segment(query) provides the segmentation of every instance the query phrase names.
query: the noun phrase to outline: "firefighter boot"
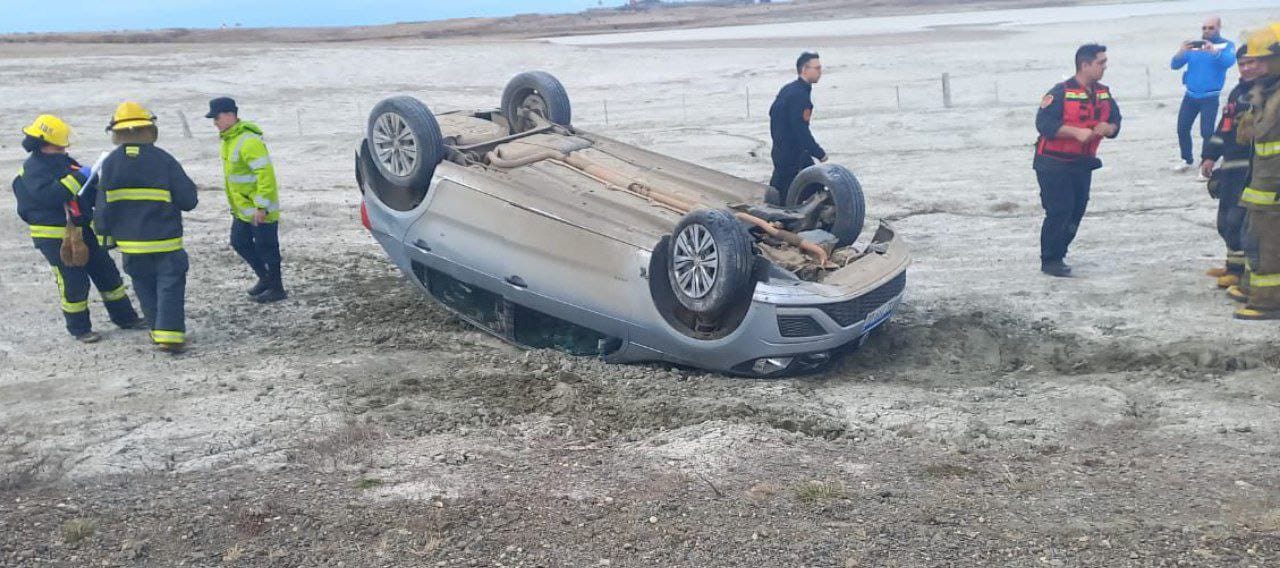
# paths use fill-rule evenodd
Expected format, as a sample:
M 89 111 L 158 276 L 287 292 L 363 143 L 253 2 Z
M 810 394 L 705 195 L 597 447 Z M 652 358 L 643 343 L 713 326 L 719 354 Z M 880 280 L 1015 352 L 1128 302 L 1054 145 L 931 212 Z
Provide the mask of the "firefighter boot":
M 1236 310 L 1233 317 L 1240 320 L 1256 321 L 1271 320 L 1280 320 L 1280 309 L 1262 309 L 1245 306 Z
M 1217 287 L 1223 289 L 1228 289 L 1239 284 L 1240 278 L 1238 274 L 1227 273 L 1217 278 Z
M 185 352 L 186 348 L 186 342 L 178 342 L 176 343 L 157 343 L 155 344 L 160 351 L 175 355 Z
M 1248 300 L 1248 293 L 1238 285 L 1233 285 L 1227 288 L 1226 293 L 1227 297 L 1232 300 L 1241 303 L 1246 303 Z

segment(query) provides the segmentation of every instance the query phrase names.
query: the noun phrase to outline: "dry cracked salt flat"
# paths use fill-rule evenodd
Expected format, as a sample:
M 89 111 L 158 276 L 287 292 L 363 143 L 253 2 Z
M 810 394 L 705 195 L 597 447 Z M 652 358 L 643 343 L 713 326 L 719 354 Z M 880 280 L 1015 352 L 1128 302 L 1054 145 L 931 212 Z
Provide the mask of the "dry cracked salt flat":
M 139 98 L 160 113 L 162 140 L 202 186 L 200 207 L 188 217 L 190 354 L 175 359 L 152 352 L 143 334 L 112 330 L 93 306 L 106 340 L 92 347 L 70 344 L 61 329 L 53 283 L 13 213 L 0 220 L 0 566 L 1271 566 L 1280 564 L 1279 325 L 1232 322 L 1231 305 L 1201 274 L 1221 252 L 1204 187 L 1168 172 L 1179 83 L 1164 67 L 1170 49 L 1194 29 L 1198 14 L 1078 23 L 843 38 L 819 45 L 828 74 L 816 90 L 816 134 L 834 157 L 861 176 L 872 215 L 892 219 L 915 251 L 907 305 L 865 348 L 818 377 L 771 381 L 735 379 L 664 367 L 622 366 L 508 347 L 460 323 L 410 290 L 359 225 L 350 159 L 365 112 L 386 93 L 412 92 L 439 110 L 494 105 L 508 76 L 531 67 L 552 71 L 569 87 L 579 125 L 748 178 L 765 181 L 769 172 L 765 110 L 803 39 L 780 37 L 744 45 L 561 46 L 536 41 L 239 46 L 0 46 L 0 131 L 13 133 L 36 112 L 59 111 L 78 127 L 77 156 L 92 157 L 107 144 L 99 129 L 116 101 Z M 1085 39 L 1106 42 L 1113 62 L 1109 77 L 1126 117 L 1120 139 L 1105 143 L 1091 208 L 1072 256 L 1082 277 L 1052 281 L 1036 272 L 1037 197 L 1030 165 L 1033 112 L 1042 90 L 1067 73 L 1073 46 Z M 225 244 L 228 221 L 219 185 L 215 132 L 200 116 L 206 98 L 231 93 L 267 131 L 287 203 L 282 235 L 291 300 L 265 310 L 245 300 L 246 272 Z M 0 171 L 15 171 L 21 157 L 15 135 L 0 147 Z M 1272 15 L 1266 8 L 1224 13 L 1229 29 Z M 953 75 L 956 108 L 942 109 L 937 76 Z M 60 88 L 40 87 L 27 79 L 35 66 Z M 191 121 L 194 139 L 182 137 L 180 111 Z

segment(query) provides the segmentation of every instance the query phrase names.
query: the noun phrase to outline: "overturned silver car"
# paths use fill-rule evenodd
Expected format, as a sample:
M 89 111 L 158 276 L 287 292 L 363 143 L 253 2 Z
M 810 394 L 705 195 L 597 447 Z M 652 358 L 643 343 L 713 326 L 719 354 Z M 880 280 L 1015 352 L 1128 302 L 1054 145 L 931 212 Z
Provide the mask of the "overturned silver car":
M 866 239 L 860 239 L 866 210 L 857 178 L 842 166 L 823 164 L 804 169 L 789 191 L 787 204 L 763 186 L 572 127 L 570 101 L 562 84 L 549 74 L 535 71 L 519 74 L 506 85 L 499 109 L 435 114 L 415 98 L 400 96 L 382 100 L 372 111 L 356 156 L 356 178 L 362 193 L 362 221 L 400 269 L 431 297 L 465 320 L 505 340 L 536 348 L 554 348 L 616 362 L 667 362 L 738 375 L 773 376 L 816 371 L 830 361 L 838 348 L 860 345 L 870 331 L 888 319 L 903 295 L 909 258 L 907 247 L 884 222 Z

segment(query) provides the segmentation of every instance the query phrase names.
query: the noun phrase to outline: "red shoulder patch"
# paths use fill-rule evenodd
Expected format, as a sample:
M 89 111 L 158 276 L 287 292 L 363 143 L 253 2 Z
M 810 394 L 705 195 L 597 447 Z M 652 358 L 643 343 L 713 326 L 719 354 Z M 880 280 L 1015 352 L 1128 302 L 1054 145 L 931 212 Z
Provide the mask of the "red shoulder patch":
M 1046 94 L 1042 99 L 1040 105 L 1041 110 L 1049 106 L 1053 103 L 1055 99 L 1052 94 Z

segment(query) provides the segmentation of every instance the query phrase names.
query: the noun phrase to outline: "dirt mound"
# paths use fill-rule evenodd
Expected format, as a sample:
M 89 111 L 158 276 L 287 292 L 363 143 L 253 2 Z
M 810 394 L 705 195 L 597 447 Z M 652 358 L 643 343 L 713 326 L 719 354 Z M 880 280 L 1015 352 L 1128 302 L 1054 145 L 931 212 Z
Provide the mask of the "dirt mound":
M 978 310 L 950 313 L 936 310 L 925 312 L 908 305 L 903 307 L 887 325 L 875 333 L 857 355 L 842 359 L 842 371 L 863 372 L 945 366 L 957 371 L 986 371 L 1049 370 L 1066 375 L 1157 370 L 1185 373 L 1221 373 L 1247 369 L 1280 367 L 1280 354 L 1265 345 L 1233 344 L 1211 338 L 1198 342 L 1153 343 L 1137 337 L 1087 337 L 1063 331 L 1047 320 L 1030 321 L 1008 314 Z

